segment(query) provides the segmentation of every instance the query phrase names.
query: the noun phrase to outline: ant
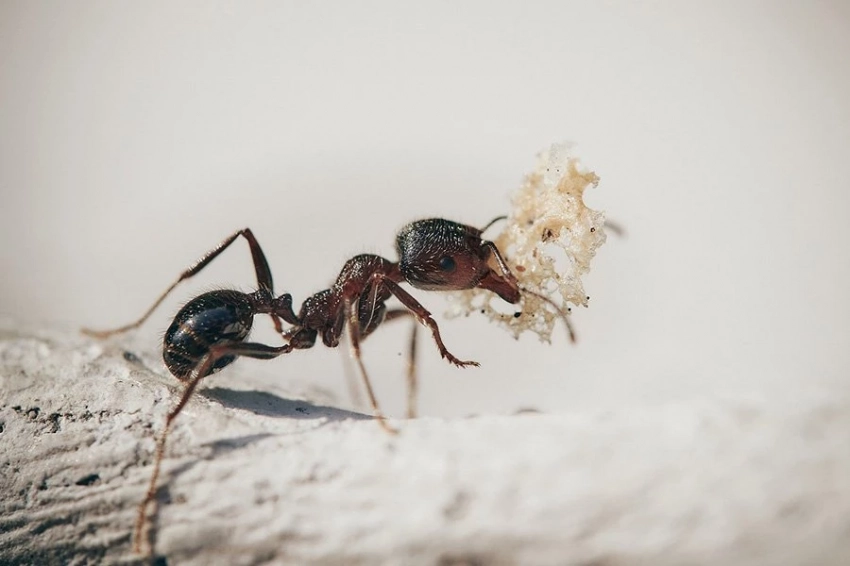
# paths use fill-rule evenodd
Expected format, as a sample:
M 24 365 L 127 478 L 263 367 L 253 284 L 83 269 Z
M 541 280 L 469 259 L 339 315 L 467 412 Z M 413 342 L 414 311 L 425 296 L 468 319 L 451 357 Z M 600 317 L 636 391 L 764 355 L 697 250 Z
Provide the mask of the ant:
M 399 284 L 406 283 L 415 288 L 432 291 L 444 291 L 480 288 L 492 291 L 509 304 L 519 303 L 522 292 L 536 295 L 551 305 L 566 323 L 572 342 L 575 337 L 566 312 L 548 298 L 521 287 L 494 243 L 482 238 L 483 232 L 503 217 L 498 217 L 481 229 L 448 220 L 432 218 L 413 222 L 402 228 L 396 237 L 397 263 L 373 254 L 357 255 L 346 262 L 332 286 L 307 298 L 296 316 L 289 293 L 275 296 L 271 271 L 262 249 L 250 228 L 235 232 L 185 270 L 137 321 L 107 332 L 82 329 L 89 336 L 104 338 L 140 327 L 179 283 L 194 276 L 241 236 L 248 242 L 259 288 L 251 293 L 228 290 L 215 290 L 198 295 L 181 308 L 164 334 L 163 359 L 170 372 L 186 385 L 182 395 L 169 414 L 157 442 L 154 466 L 146 495 L 139 507 L 134 533 L 134 551 L 139 552 L 148 506 L 154 499 L 168 432 L 202 379 L 232 363 L 239 356 L 261 359 L 272 359 L 292 351 L 314 347 L 318 335 L 327 347 L 337 347 L 346 327 L 352 357 L 356 362 L 378 424 L 391 435 L 398 432 L 387 424 L 375 397 L 361 356 L 360 343 L 383 322 L 409 315 L 429 329 L 442 357 L 458 367 L 479 366 L 477 362 L 460 360 L 445 347 L 432 314 Z M 268 314 L 286 343 L 276 346 L 247 341 L 255 315 Z M 409 403 L 413 400 L 416 383 L 414 366 L 416 333 L 414 324 L 408 365 Z M 404 308 L 388 310 L 385 302 L 394 296 Z M 283 322 L 291 326 L 284 331 Z

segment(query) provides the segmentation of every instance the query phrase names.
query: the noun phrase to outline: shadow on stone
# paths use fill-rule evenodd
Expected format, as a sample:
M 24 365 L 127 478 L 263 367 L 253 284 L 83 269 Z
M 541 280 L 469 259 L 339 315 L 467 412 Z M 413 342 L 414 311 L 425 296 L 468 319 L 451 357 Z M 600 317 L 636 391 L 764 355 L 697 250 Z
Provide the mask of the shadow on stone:
M 257 415 L 279 418 L 308 419 L 314 419 L 318 418 L 338 421 L 350 419 L 361 420 L 371 420 L 372 416 L 327 406 L 316 405 L 304 400 L 292 400 L 283 398 L 267 392 L 238 390 L 218 387 L 213 387 L 202 390 L 200 394 L 212 400 L 217 401 L 226 407 L 249 411 Z

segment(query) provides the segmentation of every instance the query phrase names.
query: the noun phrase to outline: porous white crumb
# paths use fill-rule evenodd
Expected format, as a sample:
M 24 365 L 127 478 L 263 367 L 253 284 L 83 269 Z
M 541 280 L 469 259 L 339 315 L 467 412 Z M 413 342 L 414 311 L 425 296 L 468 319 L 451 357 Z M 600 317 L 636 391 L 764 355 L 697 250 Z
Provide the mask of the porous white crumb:
M 493 239 L 523 289 L 549 297 L 565 311 L 572 305 L 587 306 L 588 300 L 582 281 L 598 248 L 606 241 L 604 212 L 592 210 L 584 204 L 583 195 L 587 188 L 598 184 L 599 178 L 594 172 L 586 169 L 576 155 L 572 143 L 557 143 L 539 154 L 537 166 L 527 176 L 512 200 L 512 208 L 501 233 Z M 559 315 L 552 306 L 531 293 L 524 292 L 519 305 L 508 305 L 492 293 L 481 288 L 450 293 L 451 306 L 447 314 L 451 317 L 480 312 L 504 326 L 517 338 L 524 331 L 535 332 L 543 341 L 550 342 L 553 328 L 559 319 Z

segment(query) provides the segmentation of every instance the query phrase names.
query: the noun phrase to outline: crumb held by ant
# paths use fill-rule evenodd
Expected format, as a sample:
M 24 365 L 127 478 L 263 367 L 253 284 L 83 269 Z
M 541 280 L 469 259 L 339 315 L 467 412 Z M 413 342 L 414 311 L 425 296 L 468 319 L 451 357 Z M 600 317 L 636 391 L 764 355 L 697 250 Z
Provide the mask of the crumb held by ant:
M 505 316 L 504 309 L 494 298 L 478 288 L 450 293 L 451 306 L 448 313 L 450 317 L 466 315 L 477 310 L 505 327 L 516 337 L 527 331 L 536 333 L 542 341 L 550 342 L 552 331 L 560 315 L 537 294 L 553 298 L 565 312 L 572 305 L 587 306 L 589 297 L 585 294 L 581 278 L 590 270 L 590 262 L 606 239 L 606 231 L 597 227 L 607 227 L 604 212 L 590 209 L 583 202 L 584 190 L 598 185 L 599 177 L 593 172 L 583 167 L 570 144 L 560 143 L 539 154 L 537 166 L 526 178 L 512 200 L 512 208 L 502 231 L 493 241 L 504 254 L 506 262 L 515 275 L 520 287 L 531 292 L 522 295 L 520 316 Z

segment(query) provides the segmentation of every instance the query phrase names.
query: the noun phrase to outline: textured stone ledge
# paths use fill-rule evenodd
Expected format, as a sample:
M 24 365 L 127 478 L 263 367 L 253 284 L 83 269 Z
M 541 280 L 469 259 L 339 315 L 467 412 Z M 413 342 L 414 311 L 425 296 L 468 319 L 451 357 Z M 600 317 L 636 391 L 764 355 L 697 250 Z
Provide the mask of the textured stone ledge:
M 165 463 L 159 507 L 155 515 L 156 551 L 171 564 L 520 564 L 524 565 L 845 564 L 850 553 L 850 404 L 845 397 L 800 397 L 792 403 L 720 402 L 635 408 L 623 411 L 399 421 L 400 435 L 390 438 L 367 416 L 258 391 L 222 388 L 212 381 L 177 420 Z M 2 496 L 0 519 L 0 563 L 77 564 L 137 561 L 129 552 L 133 520 L 150 472 L 153 438 L 173 400 L 176 382 L 156 369 L 156 353 L 126 358 L 120 342 L 101 344 L 70 333 L 15 331 L 7 324 L 0 334 L 0 473 Z

